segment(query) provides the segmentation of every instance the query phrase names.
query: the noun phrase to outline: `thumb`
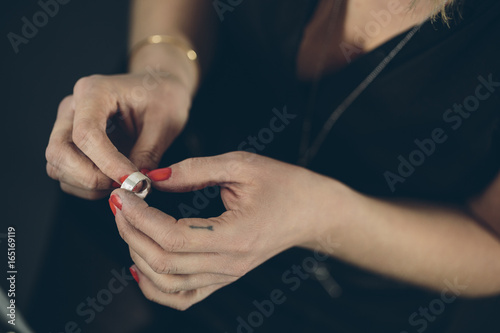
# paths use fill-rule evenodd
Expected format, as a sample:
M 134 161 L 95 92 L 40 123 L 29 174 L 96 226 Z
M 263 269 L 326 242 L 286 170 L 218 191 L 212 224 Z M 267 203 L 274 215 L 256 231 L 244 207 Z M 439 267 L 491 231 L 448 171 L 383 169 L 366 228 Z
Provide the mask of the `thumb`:
M 167 126 L 158 121 L 149 121 L 144 123 L 138 134 L 137 140 L 131 150 L 129 157 L 133 164 L 140 169 L 147 169 L 151 170 L 157 168 L 165 151 L 173 140 L 172 136 L 167 129 Z
M 182 161 L 171 166 L 171 175 L 167 180 L 159 181 L 154 181 L 153 184 L 158 190 L 173 192 L 187 192 L 199 190 L 209 186 L 220 186 L 224 187 L 245 182 L 247 177 L 245 172 L 246 166 L 249 162 L 249 155 L 254 155 L 241 152 L 231 152 L 226 154 L 209 157 L 192 158 Z

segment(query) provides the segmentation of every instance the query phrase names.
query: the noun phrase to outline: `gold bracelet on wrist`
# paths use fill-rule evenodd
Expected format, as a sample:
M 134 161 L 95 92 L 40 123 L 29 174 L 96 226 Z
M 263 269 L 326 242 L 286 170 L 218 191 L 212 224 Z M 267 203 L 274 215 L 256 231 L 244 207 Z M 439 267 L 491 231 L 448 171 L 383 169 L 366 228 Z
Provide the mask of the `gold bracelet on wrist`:
M 180 38 L 168 35 L 152 35 L 135 44 L 131 49 L 129 59 L 130 61 L 136 53 L 143 47 L 152 44 L 169 44 L 178 48 L 185 52 L 188 59 L 194 62 L 199 66 L 197 53 L 193 50 L 189 44 Z

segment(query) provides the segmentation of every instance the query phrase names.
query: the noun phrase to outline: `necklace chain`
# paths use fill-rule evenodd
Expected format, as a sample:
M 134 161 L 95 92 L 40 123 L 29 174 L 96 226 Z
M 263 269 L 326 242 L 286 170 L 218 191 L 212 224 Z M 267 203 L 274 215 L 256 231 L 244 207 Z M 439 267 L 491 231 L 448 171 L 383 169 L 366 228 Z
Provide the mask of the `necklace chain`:
M 314 106 L 314 102 L 317 92 L 320 78 L 326 56 L 326 47 L 323 47 L 323 55 L 318 65 L 318 68 L 307 111 L 303 126 L 302 135 L 299 152 L 299 159 L 298 164 L 306 167 L 317 154 L 321 146 L 335 124 L 342 115 L 379 75 L 413 37 L 424 23 L 421 23 L 412 28 L 406 35 L 374 69 L 343 101 L 331 114 L 316 137 L 311 145 L 309 145 L 309 138 L 312 125 L 311 117 Z M 328 28 L 328 32 L 325 37 L 325 46 L 333 33 L 334 22 L 339 16 L 340 0 L 336 2 L 332 9 L 332 13 Z

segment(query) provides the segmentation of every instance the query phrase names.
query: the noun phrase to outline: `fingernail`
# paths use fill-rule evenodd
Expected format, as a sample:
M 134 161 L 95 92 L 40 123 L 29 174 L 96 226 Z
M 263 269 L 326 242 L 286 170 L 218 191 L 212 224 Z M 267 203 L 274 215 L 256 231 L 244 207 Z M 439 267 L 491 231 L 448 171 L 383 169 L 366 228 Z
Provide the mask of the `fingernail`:
M 119 180 L 120 180 L 120 183 L 122 183 L 127 179 L 129 175 L 124 175 L 126 176 L 122 176 Z
M 115 182 L 113 182 L 112 185 L 113 188 L 120 188 L 121 186 L 119 183 Z
M 122 210 L 122 202 L 119 196 L 114 194 L 110 196 L 110 202 L 119 209 Z
M 150 172 L 147 175 L 151 180 L 156 181 L 163 181 L 169 179 L 171 176 L 172 172 L 171 168 L 164 168 L 162 169 L 157 169 Z
M 115 206 L 111 200 L 112 199 L 108 199 L 109 205 L 114 216 L 116 216 L 116 208 Z
M 152 170 L 150 170 L 146 168 L 142 168 L 144 169 L 140 169 L 140 172 L 144 174 L 145 175 L 146 175 Z
M 136 270 L 134 268 L 130 267 L 129 269 L 131 274 L 137 283 L 139 283 L 139 277 Z

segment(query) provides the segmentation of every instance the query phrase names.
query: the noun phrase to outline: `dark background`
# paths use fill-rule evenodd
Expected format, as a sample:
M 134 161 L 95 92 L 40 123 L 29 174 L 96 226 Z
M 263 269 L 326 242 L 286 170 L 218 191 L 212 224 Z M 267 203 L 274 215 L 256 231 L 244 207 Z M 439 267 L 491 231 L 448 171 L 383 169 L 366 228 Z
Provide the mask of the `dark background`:
M 45 150 L 59 103 L 65 96 L 72 93 L 72 87 L 78 78 L 94 73 L 110 74 L 124 71 L 126 56 L 126 37 L 128 14 L 128 1 L 87 1 L 73 0 L 59 7 L 59 12 L 49 20 L 27 44 L 21 44 L 16 55 L 6 35 L 11 32 L 21 35 L 22 17 L 26 17 L 31 21 L 34 14 L 41 9 L 36 1 L 10 1 L 2 4 L 1 15 L 0 71 L 2 80 L 1 91 L 4 139 L 2 163 L 6 177 L 4 185 L 8 194 L 2 201 L 5 205 L 2 210 L 8 214 L 2 217 L 0 234 L 6 232 L 7 226 L 15 226 L 17 239 L 18 289 L 17 299 L 22 309 L 26 305 L 38 274 L 48 239 L 53 227 L 52 223 L 59 194 L 58 184 L 47 176 L 45 170 Z
M 33 14 L 42 10 L 35 0 L 2 3 L 0 24 L 1 32 L 0 55 L 1 93 L 3 112 L 3 152 L 2 163 L 4 174 L 4 196 L 1 201 L 3 214 L 0 224 L 0 234 L 5 233 L 8 226 L 16 226 L 18 278 L 16 288 L 16 303 L 29 319 L 37 319 L 37 308 L 46 307 L 50 310 L 52 298 L 48 297 L 46 302 L 31 303 L 35 296 L 40 294 L 41 281 L 51 280 L 51 270 L 41 265 L 51 265 L 51 254 L 66 250 L 62 245 L 59 249 L 53 240 L 64 239 L 64 228 L 70 226 L 72 222 L 57 215 L 62 205 L 69 204 L 91 210 L 98 206 L 102 209 L 107 203 L 88 204 L 66 197 L 60 192 L 58 184 L 46 175 L 44 153 L 55 118 L 59 102 L 67 95 L 71 94 L 73 85 L 81 77 L 93 74 L 112 74 L 125 72 L 127 56 L 128 1 L 71 0 L 66 4 L 59 6 L 59 12 L 47 22 L 27 44 L 21 44 L 17 55 L 13 50 L 7 37 L 9 31 L 21 35 L 22 17 L 27 17 L 31 22 Z M 463 302 L 456 312 L 458 318 L 471 318 L 470 325 L 458 320 L 452 332 L 476 332 L 479 323 L 483 323 L 480 332 L 498 332 L 496 313 L 498 306 L 498 298 L 479 302 Z M 192 139 L 187 128 L 188 133 L 181 137 L 178 144 L 191 147 L 189 155 L 195 155 L 200 152 L 199 146 L 208 141 Z M 237 137 L 234 133 L 229 141 L 209 153 L 217 153 L 230 149 L 234 150 L 246 135 L 253 132 L 243 131 Z M 237 86 L 231 91 L 218 91 L 220 95 L 238 100 Z M 222 103 L 209 93 L 202 91 L 201 100 Z M 251 110 L 252 100 L 241 100 L 239 107 Z M 265 108 L 283 105 L 277 101 L 272 101 Z M 265 89 L 263 85 L 258 96 L 264 99 Z M 250 86 L 252 75 L 243 75 Z M 112 224 L 102 227 L 105 232 L 113 228 Z M 6 280 L 2 277 L 0 284 L 5 290 Z M 223 300 L 215 297 L 214 304 L 221 304 Z M 47 294 L 59 292 L 56 290 L 45 290 Z M 269 281 L 268 285 L 276 286 L 275 281 Z M 249 116 L 248 123 L 257 121 Z M 210 87 L 213 93 L 218 87 Z M 70 308 L 78 303 L 70 302 Z M 255 90 L 260 83 L 254 82 Z M 59 232 L 63 238 L 55 237 Z M 241 114 L 251 115 L 250 111 Z M 192 126 L 196 127 L 196 118 Z M 262 119 L 269 119 L 266 114 Z M 59 304 L 62 309 L 66 304 Z M 225 138 L 214 138 L 221 141 Z

